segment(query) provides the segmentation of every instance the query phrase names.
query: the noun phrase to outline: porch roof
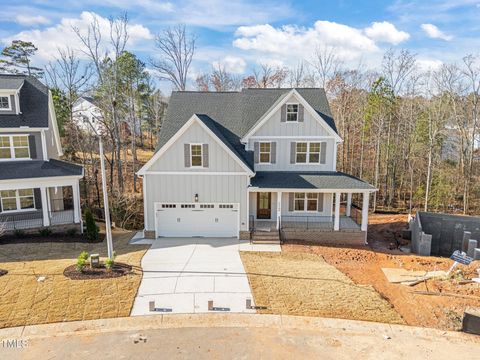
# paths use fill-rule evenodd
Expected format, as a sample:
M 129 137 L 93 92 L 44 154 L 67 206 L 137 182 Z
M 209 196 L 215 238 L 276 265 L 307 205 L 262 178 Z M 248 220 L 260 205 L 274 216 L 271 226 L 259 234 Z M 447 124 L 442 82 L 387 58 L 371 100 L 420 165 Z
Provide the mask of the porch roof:
M 344 190 L 375 191 L 376 189 L 368 183 L 351 175 L 341 172 L 330 171 L 316 172 L 285 172 L 265 171 L 263 172 L 256 172 L 256 175 L 251 180 L 252 187 L 271 189 L 303 189 L 307 190 L 311 189 L 320 190 Z
M 31 178 L 44 178 L 53 177 L 76 176 L 83 176 L 83 168 L 78 165 L 54 159 L 50 159 L 49 161 L 32 160 L 22 161 L 10 161 L 0 162 L 0 180 L 7 180 Z

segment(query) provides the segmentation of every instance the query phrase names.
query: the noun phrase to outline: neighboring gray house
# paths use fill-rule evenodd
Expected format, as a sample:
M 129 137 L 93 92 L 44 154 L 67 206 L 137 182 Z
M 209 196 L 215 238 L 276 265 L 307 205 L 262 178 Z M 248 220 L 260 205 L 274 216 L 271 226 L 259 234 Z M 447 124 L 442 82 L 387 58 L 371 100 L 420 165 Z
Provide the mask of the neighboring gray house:
M 66 227 L 70 226 L 81 227 L 81 219 L 79 181 L 83 176 L 83 167 L 58 160 L 63 153 L 51 94 L 47 87 L 34 77 L 23 75 L 0 75 L 0 223 L 5 224 L 8 231 L 48 227 Z
M 307 238 L 340 241 L 364 243 L 367 227 L 369 194 L 375 190 L 372 186 L 352 176 L 336 171 L 337 146 L 342 140 L 339 136 L 323 89 L 246 89 L 239 92 L 174 92 L 171 97 L 166 117 L 162 126 L 156 153 L 137 174 L 143 177 L 145 225 L 145 237 L 169 236 L 184 237 L 196 236 L 249 238 L 258 239 L 278 237 L 279 233 L 288 239 Z M 363 194 L 363 208 L 360 225 L 350 218 L 353 193 Z M 346 194 L 347 205 L 342 216 L 340 207 L 341 194 Z

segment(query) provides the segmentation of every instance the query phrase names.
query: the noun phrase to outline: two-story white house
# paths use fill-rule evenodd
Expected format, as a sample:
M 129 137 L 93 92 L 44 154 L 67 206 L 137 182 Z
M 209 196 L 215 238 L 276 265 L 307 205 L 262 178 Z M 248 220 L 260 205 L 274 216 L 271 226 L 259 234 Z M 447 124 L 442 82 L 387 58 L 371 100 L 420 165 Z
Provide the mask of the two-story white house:
M 81 229 L 81 218 L 79 180 L 83 177 L 83 167 L 58 160 L 63 155 L 53 103 L 52 96 L 47 87 L 34 77 L 23 75 L 8 75 L 0 74 L 0 223 L 5 225 L 8 231 L 33 229 L 47 227 L 56 230 L 72 227 Z
M 156 153 L 138 173 L 143 179 L 145 230 L 145 237 L 238 237 L 242 239 L 278 239 L 279 234 L 286 239 L 300 239 L 356 243 L 363 243 L 366 238 L 369 194 L 375 190 L 371 185 L 355 177 L 336 171 L 337 145 L 343 141 L 338 133 L 323 89 L 245 89 L 240 92 L 173 92 L 159 137 Z M 352 195 L 362 204 L 362 212 L 352 211 Z M 346 205 L 340 208 L 342 197 Z

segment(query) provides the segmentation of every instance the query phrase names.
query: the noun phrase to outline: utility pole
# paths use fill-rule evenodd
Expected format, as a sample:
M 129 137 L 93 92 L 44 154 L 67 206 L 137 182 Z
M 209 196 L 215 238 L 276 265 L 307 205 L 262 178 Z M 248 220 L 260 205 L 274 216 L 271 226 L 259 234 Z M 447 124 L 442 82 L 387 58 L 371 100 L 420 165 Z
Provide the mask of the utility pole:
M 104 212 L 106 231 L 107 245 L 107 250 L 108 258 L 113 260 L 113 243 L 112 239 L 111 226 L 108 197 L 107 188 L 105 164 L 104 158 L 103 141 L 101 135 L 97 131 L 89 119 L 85 119 L 91 127 L 93 131 L 98 138 L 99 142 L 99 153 L 101 165 L 102 190 L 103 194 Z M 97 118 L 96 116 L 92 114 L 93 117 Z

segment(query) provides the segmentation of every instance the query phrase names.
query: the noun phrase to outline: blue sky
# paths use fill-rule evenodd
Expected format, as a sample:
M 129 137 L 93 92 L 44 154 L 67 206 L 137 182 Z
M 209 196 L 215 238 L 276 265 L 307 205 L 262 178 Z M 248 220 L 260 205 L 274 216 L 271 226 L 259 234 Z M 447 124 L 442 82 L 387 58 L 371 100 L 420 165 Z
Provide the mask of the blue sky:
M 244 0 L 181 0 L 177 1 L 131 0 L 62 0 L 18 0 L 14 1 L 0 0 L 2 11 L 0 15 L 0 40 L 4 45 L 17 38 L 34 42 L 40 50 L 36 59 L 37 64 L 44 64 L 56 56 L 56 49 L 68 46 L 75 48 L 80 46 L 71 29 L 72 24 L 84 29 L 94 14 L 103 20 L 105 25 L 108 17 L 127 12 L 130 19 L 130 39 L 128 48 L 145 60 L 155 55 L 153 36 L 167 26 L 183 22 L 198 36 L 196 57 L 192 69 L 192 77 L 211 68 L 212 64 L 224 64 L 227 69 L 240 75 L 246 73 L 261 62 L 282 65 L 293 65 L 302 60 L 311 60 L 315 47 L 334 47 L 344 62 L 352 66 L 378 67 L 384 50 L 391 48 L 406 48 L 417 54 L 420 65 L 426 68 L 435 68 L 443 62 L 458 62 L 466 53 L 478 53 L 480 42 L 480 1 L 461 0 L 411 1 L 406 0 L 386 1 Z

